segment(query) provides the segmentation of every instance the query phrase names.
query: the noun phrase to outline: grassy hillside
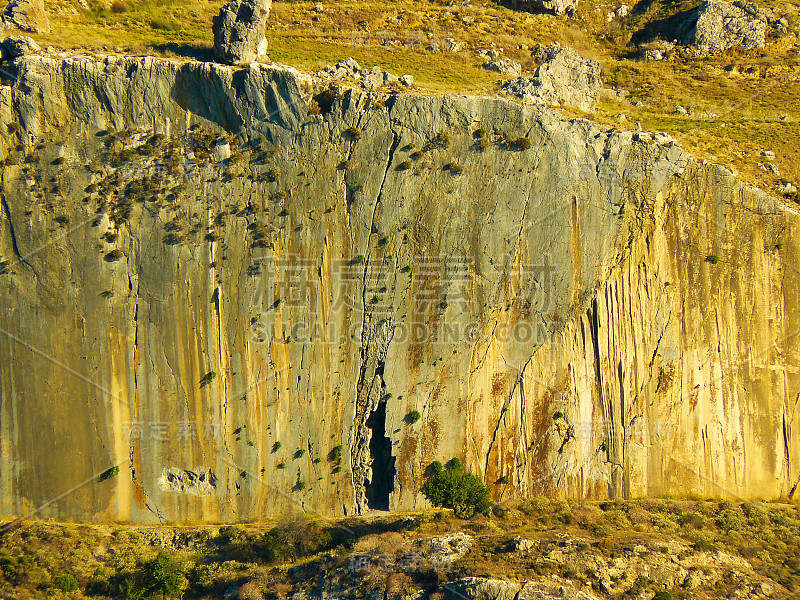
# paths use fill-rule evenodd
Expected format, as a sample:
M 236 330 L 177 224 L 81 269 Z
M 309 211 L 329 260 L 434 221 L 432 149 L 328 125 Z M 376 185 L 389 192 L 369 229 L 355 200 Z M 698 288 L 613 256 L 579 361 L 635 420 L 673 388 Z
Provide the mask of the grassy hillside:
M 270 59 L 311 71 L 352 55 L 367 67 L 378 65 L 397 74 L 411 73 L 422 87 L 443 91 L 495 94 L 501 76 L 483 69 L 475 51 L 495 46 L 531 69 L 531 46 L 561 41 L 602 62 L 605 81 L 623 94 L 620 98 L 609 94 L 591 118 L 622 129 L 642 128 L 669 132 L 700 158 L 708 158 L 735 168 L 748 180 L 770 189 L 783 179 L 800 184 L 800 169 L 795 141 L 800 133 L 800 96 L 797 92 L 800 73 L 800 1 L 760 0 L 760 5 L 789 20 L 789 32 L 780 36 L 771 33 L 766 51 L 731 52 L 719 57 L 693 58 L 678 51 L 664 62 L 642 63 L 631 59 L 631 39 L 647 40 L 667 18 L 698 5 L 700 0 L 639 0 L 626 18 L 609 20 L 607 15 L 621 4 L 596 0 L 582 0 L 574 19 L 512 10 L 492 0 L 443 1 L 329 2 L 275 2 L 268 33 Z M 43 44 L 66 49 L 101 50 L 191 58 L 210 59 L 211 19 L 222 3 L 218 1 L 155 2 L 151 0 L 92 0 L 91 5 L 75 1 L 49 4 L 53 33 L 38 38 Z M 441 47 L 447 37 L 464 47 L 458 52 L 428 50 L 432 44 Z M 775 151 L 778 174 L 768 171 L 762 152 Z M 675 113 L 676 106 L 684 106 L 694 116 L 682 117 Z
M 287 517 L 274 524 L 244 524 L 235 526 L 163 527 L 94 526 L 36 521 L 3 532 L 0 537 L 0 590 L 4 596 L 23 600 L 48 596 L 63 597 L 63 588 L 78 588 L 70 593 L 70 598 L 137 598 L 127 586 L 144 588 L 153 578 L 153 559 L 166 550 L 162 562 L 178 566 L 183 574 L 177 578 L 184 598 L 222 598 L 226 591 L 248 584 L 239 594 L 225 598 L 290 598 L 294 592 L 316 588 L 322 579 L 356 591 L 355 597 L 367 597 L 367 589 L 385 589 L 388 592 L 400 585 L 408 594 L 418 589 L 440 599 L 447 583 L 464 576 L 482 576 L 513 581 L 559 581 L 588 591 L 602 598 L 712 598 L 764 596 L 728 595 L 742 585 L 768 592 L 767 597 L 782 598 L 800 591 L 797 540 L 800 539 L 800 504 L 651 500 L 633 502 L 588 502 L 538 499 L 495 508 L 492 517 L 481 516 L 468 521 L 455 519 L 449 511 L 313 522 L 304 516 Z M 436 565 L 427 545 L 433 536 L 464 533 L 473 539 L 468 553 L 451 563 Z M 677 564 L 705 565 L 687 569 L 689 578 L 680 584 L 663 583 L 688 577 Z

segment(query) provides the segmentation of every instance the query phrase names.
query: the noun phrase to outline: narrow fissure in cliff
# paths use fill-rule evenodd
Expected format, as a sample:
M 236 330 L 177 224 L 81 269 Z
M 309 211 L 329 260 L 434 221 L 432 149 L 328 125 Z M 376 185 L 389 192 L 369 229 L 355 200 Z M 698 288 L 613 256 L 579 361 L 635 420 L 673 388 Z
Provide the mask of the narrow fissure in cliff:
M 394 481 L 396 473 L 395 463 L 396 459 L 392 454 L 392 441 L 386 434 L 386 401 L 380 401 L 367 420 L 366 425 L 371 431 L 371 438 L 369 443 L 372 477 L 365 485 L 365 492 L 368 508 L 375 510 L 389 510 L 390 495 L 394 488 Z
M 12 219 L 11 210 L 4 196 L 0 200 L 0 206 L 8 223 L 9 230 L 9 234 L 13 252 L 19 262 L 25 265 L 32 270 L 34 274 L 38 277 L 38 273 L 22 254 L 19 247 L 15 228 Z

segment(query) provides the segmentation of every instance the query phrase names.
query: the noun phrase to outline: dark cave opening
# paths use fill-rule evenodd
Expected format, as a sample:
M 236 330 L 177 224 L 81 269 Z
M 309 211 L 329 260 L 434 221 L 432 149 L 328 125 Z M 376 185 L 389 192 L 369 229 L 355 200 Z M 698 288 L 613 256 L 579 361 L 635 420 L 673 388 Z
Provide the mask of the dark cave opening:
M 396 472 L 395 463 L 396 459 L 392 454 L 392 445 L 391 440 L 386 434 L 385 428 L 386 416 L 386 401 L 381 401 L 365 423 L 372 433 L 369 445 L 370 455 L 372 459 L 372 480 L 365 485 L 365 492 L 369 509 L 388 511 L 390 495 L 394 488 L 394 480 Z

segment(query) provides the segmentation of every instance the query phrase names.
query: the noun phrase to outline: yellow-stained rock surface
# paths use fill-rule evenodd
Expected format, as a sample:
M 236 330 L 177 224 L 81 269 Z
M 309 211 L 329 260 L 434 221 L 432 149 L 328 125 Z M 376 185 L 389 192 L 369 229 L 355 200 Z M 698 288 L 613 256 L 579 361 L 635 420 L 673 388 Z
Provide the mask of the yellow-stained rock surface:
M 544 494 L 595 498 L 657 495 L 768 498 L 792 495 L 800 479 L 798 348 L 798 216 L 794 207 L 744 185 L 722 167 L 694 162 L 666 135 L 611 131 L 540 108 L 493 98 L 400 94 L 320 87 L 319 81 L 288 68 L 255 64 L 240 68 L 139 58 L 23 57 L 11 63 L 12 80 L 0 92 L 4 163 L 0 236 L 0 513 L 19 516 L 53 499 L 44 515 L 97 520 L 234 521 L 275 515 L 292 503 L 330 516 L 427 507 L 419 490 L 430 462 L 458 457 L 492 487 L 495 499 Z

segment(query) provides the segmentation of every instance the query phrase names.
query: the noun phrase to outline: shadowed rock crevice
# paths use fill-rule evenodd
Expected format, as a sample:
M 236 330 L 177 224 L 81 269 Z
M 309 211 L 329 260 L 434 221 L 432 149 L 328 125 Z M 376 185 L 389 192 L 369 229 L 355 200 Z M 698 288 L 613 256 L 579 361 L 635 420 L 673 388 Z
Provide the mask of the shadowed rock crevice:
M 391 493 L 394 489 L 394 479 L 396 472 L 395 462 L 396 458 L 391 454 L 392 448 L 392 441 L 386 434 L 386 402 L 382 400 L 367 420 L 366 424 L 372 433 L 369 445 L 369 450 L 372 461 L 372 477 L 365 487 L 368 508 L 376 510 L 389 510 Z

